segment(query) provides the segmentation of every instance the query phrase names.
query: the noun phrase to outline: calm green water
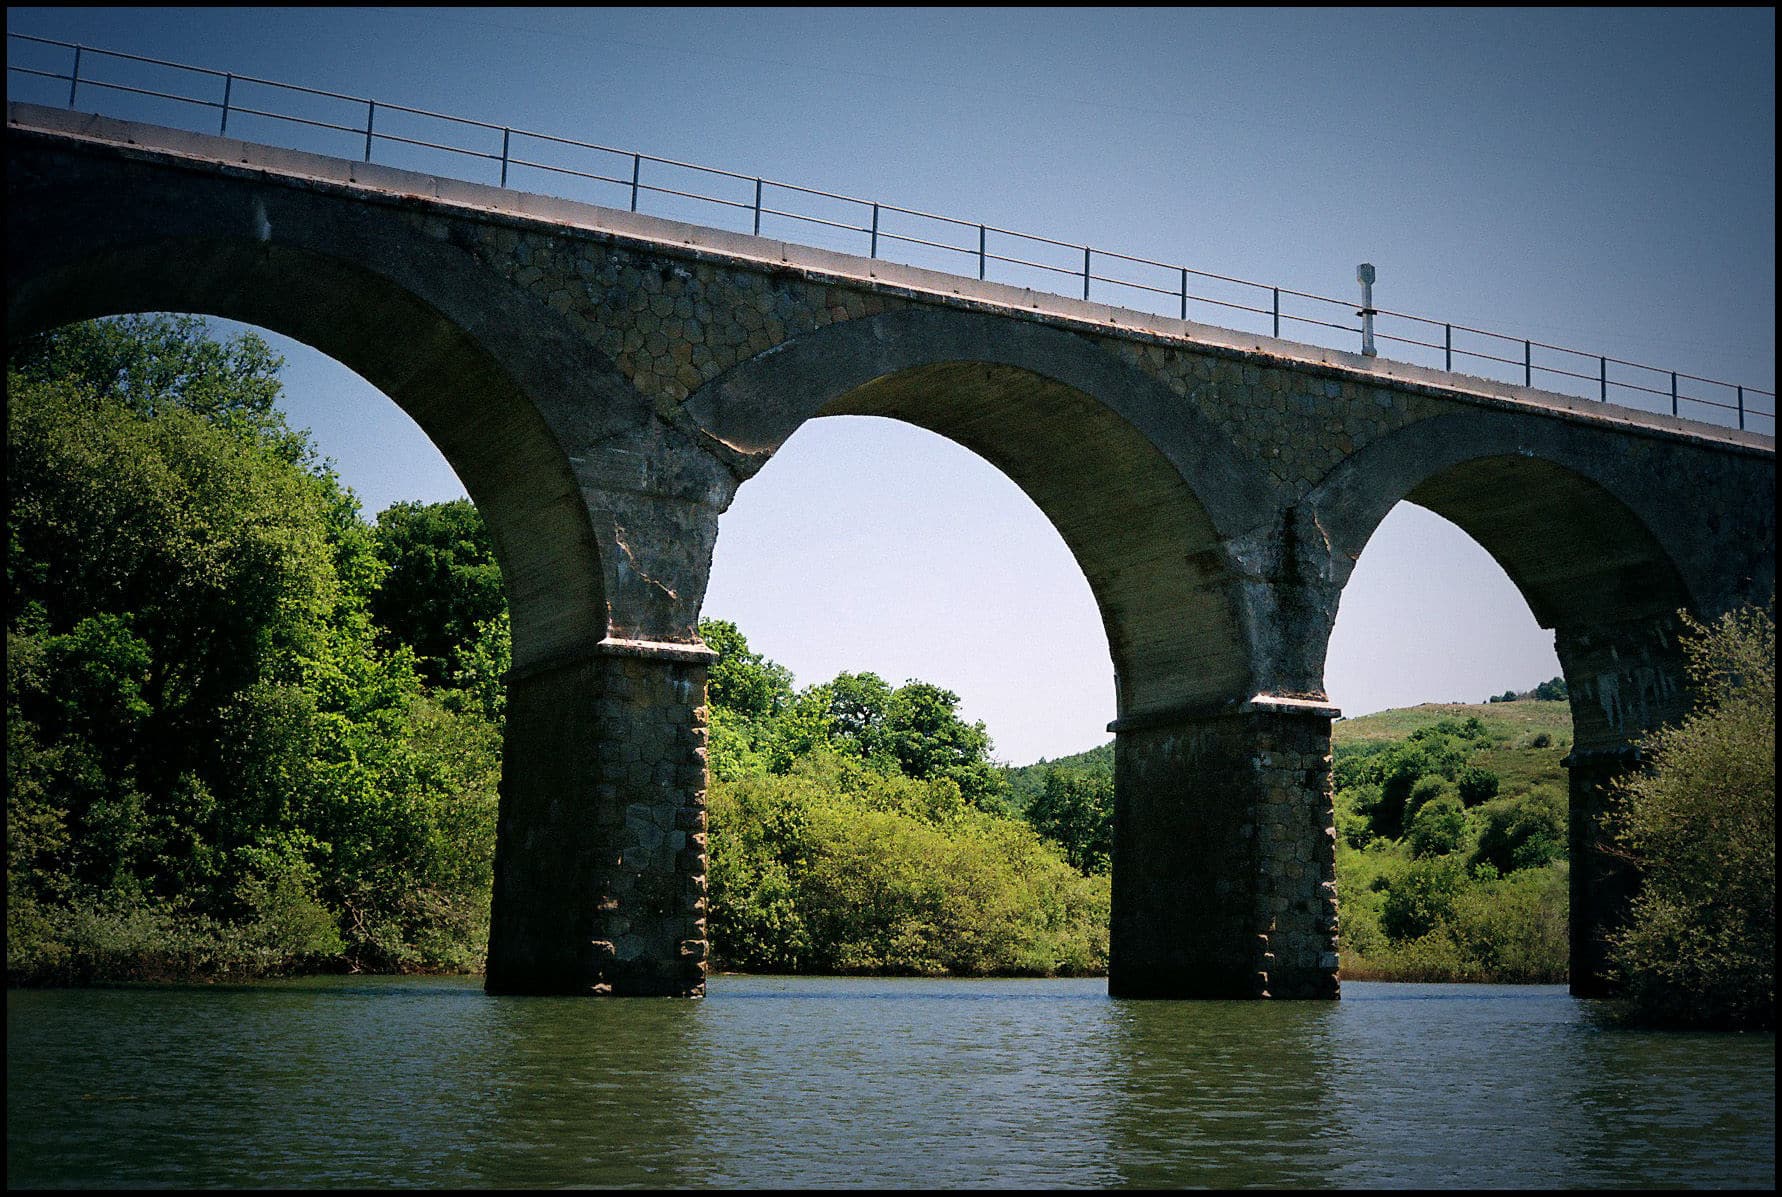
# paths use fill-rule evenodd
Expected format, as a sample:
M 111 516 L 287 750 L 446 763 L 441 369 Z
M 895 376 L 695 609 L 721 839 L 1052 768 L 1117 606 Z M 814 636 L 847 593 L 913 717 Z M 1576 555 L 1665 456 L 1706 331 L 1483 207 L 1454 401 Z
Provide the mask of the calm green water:
M 1143 1003 L 1110 1001 L 1102 981 L 919 981 L 715 977 L 704 1001 L 486 998 L 473 980 L 331 978 L 260 986 L 9 992 L 7 1016 L 7 1173 L 9 1186 L 892 1186 L 915 1187 L 1217 1186 L 1773 1186 L 1775 1037 L 1637 1033 L 1613 1028 L 1558 987 L 1419 986 L 1347 983 L 1341 1003 Z

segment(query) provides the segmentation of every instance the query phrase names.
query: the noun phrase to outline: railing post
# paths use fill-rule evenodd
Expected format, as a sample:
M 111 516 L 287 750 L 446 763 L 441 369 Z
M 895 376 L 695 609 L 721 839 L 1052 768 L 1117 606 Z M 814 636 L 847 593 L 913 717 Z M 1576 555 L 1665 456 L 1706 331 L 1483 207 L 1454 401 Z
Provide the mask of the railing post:
M 1445 369 L 1452 372 L 1452 323 L 1444 325 L 1444 333 Z
M 1181 299 L 1180 318 L 1185 321 L 1187 309 L 1187 284 L 1188 272 L 1186 267 L 1181 267 Z
M 986 226 L 979 224 L 979 246 L 978 250 L 979 262 L 979 269 L 978 278 L 983 281 L 986 276 L 987 257 L 986 248 Z
M 368 101 L 368 111 L 364 160 L 369 163 L 372 155 L 373 131 L 375 112 L 375 101 Z
M 1532 387 L 1532 347 L 1530 341 L 1525 340 L 1525 386 Z
M 505 188 L 507 184 L 510 155 L 510 149 L 511 129 L 504 127 L 503 134 L 500 180 L 500 186 Z
M 630 210 L 635 213 L 638 209 L 640 182 L 641 160 L 641 153 L 634 153 L 633 173 L 631 183 Z
M 1677 374 L 1674 370 L 1671 374 L 1671 407 L 1673 416 L 1678 416 L 1678 385 Z
M 74 108 L 78 84 L 82 47 L 77 44 L 74 48 L 74 57 L 70 80 L 71 84 L 68 105 L 70 109 Z
M 876 201 L 872 206 L 871 239 L 870 243 L 869 258 L 876 258 L 877 247 L 879 235 L 880 205 Z
M 225 75 L 225 87 L 223 97 L 219 135 L 226 134 L 231 98 L 233 76 L 231 72 Z
M 760 232 L 763 181 L 758 177 L 755 182 L 753 233 L 758 236 Z
M 1606 403 L 1607 399 L 1606 356 L 1602 356 L 1599 360 L 1600 401 Z
M 1272 306 L 1273 314 L 1273 337 L 1280 338 L 1280 293 L 1279 288 L 1275 286 L 1272 290 L 1273 298 Z
M 1742 385 L 1737 387 L 1737 398 L 1738 428 L 1743 431 L 1745 427 L 1745 411 Z
M 1084 252 L 1084 286 L 1083 297 L 1085 301 L 1089 301 L 1092 274 L 1091 267 L 1091 248 L 1085 245 Z
M 1376 279 L 1377 274 L 1374 266 L 1368 262 L 1357 265 L 1356 277 L 1362 288 L 1361 307 L 1356 313 L 1362 318 L 1362 336 L 1361 355 L 1369 357 L 1377 356 L 1377 349 L 1375 345 L 1373 316 L 1377 313 L 1373 306 L 1372 287 Z

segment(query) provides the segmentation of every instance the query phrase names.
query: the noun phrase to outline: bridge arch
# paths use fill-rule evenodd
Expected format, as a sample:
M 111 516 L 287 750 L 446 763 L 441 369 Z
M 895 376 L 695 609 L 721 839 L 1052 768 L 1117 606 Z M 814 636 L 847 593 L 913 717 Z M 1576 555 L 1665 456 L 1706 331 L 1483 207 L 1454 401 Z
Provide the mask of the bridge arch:
M 828 415 L 873 415 L 901 419 L 953 440 L 992 464 L 1024 491 L 1058 531 L 1086 577 L 1101 612 L 1117 679 L 1115 803 L 1109 991 L 1122 996 L 1332 996 L 1335 992 L 1329 846 L 1306 848 L 1329 821 L 1328 794 L 1301 783 L 1328 741 L 1328 715 L 1254 702 L 1269 676 L 1278 609 L 1247 552 L 1279 526 L 1279 497 L 1254 459 L 1170 388 L 1071 331 L 983 313 L 930 309 L 898 311 L 828 326 L 760 354 L 695 391 L 684 407 L 715 452 L 746 480 L 806 421 Z M 1289 863 L 1271 858 L 1291 850 L 1299 842 L 1302 856 Z
M 1564 762 L 1569 771 L 1570 829 L 1571 986 L 1581 996 L 1606 992 L 1606 937 L 1627 907 L 1634 880 L 1611 851 L 1605 821 L 1614 780 L 1636 761 L 1639 735 L 1680 717 L 1688 707 L 1676 612 L 1701 609 L 1713 576 L 1693 567 L 1690 513 L 1654 499 L 1641 470 L 1610 456 L 1578 427 L 1478 412 L 1441 415 L 1404 428 L 1347 458 L 1306 498 L 1305 507 L 1324 531 L 1328 547 L 1320 583 L 1340 593 L 1364 547 L 1388 512 L 1401 500 L 1421 506 L 1457 525 L 1501 566 L 1542 627 L 1552 629 L 1571 704 L 1574 749 Z M 1337 604 L 1331 600 L 1321 642 L 1327 648 Z
M 1255 463 L 1208 420 L 1151 377 L 1064 330 L 980 313 L 911 308 L 827 326 L 752 357 L 689 396 L 685 408 L 709 443 L 743 479 L 753 475 L 805 421 L 830 415 L 870 415 L 899 419 L 946 437 L 985 459 L 1024 491 L 1059 532 L 1082 570 L 1100 608 L 1116 675 L 1121 716 L 1239 701 L 1254 692 L 1251 627 L 1228 542 L 1268 518 L 1274 499 Z
M 136 311 L 174 311 L 217 316 L 271 329 L 325 352 L 381 389 L 421 427 L 453 467 L 491 529 L 512 615 L 514 664 L 509 680 L 487 986 L 493 991 L 697 992 L 701 955 L 677 948 L 703 936 L 702 733 L 690 713 L 664 732 L 662 712 L 702 691 L 704 649 L 673 644 L 675 595 L 657 602 L 650 564 L 633 569 L 620 536 L 656 498 L 645 479 L 653 443 L 676 435 L 570 321 L 504 280 L 478 255 L 472 229 L 388 203 L 344 202 L 325 185 L 269 184 L 252 171 L 183 169 L 122 158 L 81 162 L 78 147 L 57 163 L 9 164 L 8 338 L 15 338 L 81 319 Z M 642 740 L 659 760 L 643 783 L 619 792 L 613 758 Z M 632 796 L 661 804 L 678 840 L 625 822 Z M 702 523 L 698 501 L 678 504 L 658 524 Z M 703 499 L 717 465 L 711 467 L 680 486 Z M 637 931 L 618 947 L 604 925 L 623 918 Z
M 490 347 L 522 332 L 511 310 L 485 303 L 480 312 L 452 302 L 456 280 L 466 300 L 476 295 L 469 279 L 451 280 L 449 262 L 416 262 L 426 246 L 408 245 L 382 262 L 355 253 L 350 237 L 332 245 L 295 237 L 261 241 L 246 229 L 215 228 L 166 210 L 124 211 L 98 195 L 65 194 L 23 209 L 31 224 L 11 228 L 11 238 L 34 248 L 13 255 L 8 339 L 83 319 L 134 312 L 175 311 L 221 317 L 270 329 L 322 351 L 366 378 L 414 419 L 456 472 L 490 526 L 512 609 L 515 663 L 521 669 L 589 650 L 606 635 L 606 601 L 600 553 L 567 455 L 539 403 L 537 394 L 563 394 L 566 380 L 525 377 L 524 365 Z M 65 231 L 70 220 L 104 231 L 102 242 L 89 230 L 77 239 Z
M 1427 418 L 1371 443 L 1343 461 L 1309 493 L 1301 505 L 1315 520 L 1329 549 L 1321 579 L 1340 589 L 1380 522 L 1400 500 L 1421 505 L 1461 527 L 1505 569 L 1544 628 L 1671 613 L 1692 603 L 1693 591 L 1684 574 L 1691 534 L 1688 515 L 1657 499 L 1625 461 L 1607 461 L 1600 438 L 1593 442 L 1588 429 L 1555 421 L 1537 422 L 1503 413 L 1467 411 Z

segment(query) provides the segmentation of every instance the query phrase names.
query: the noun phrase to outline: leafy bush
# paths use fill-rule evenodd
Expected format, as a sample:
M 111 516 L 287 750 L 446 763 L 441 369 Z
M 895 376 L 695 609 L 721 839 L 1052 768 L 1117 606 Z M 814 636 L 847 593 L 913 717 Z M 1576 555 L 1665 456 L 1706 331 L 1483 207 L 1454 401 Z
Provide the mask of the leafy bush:
M 1612 957 L 1632 1007 L 1640 1016 L 1657 1021 L 1716 1026 L 1775 1026 L 1775 636 L 1773 611 L 1746 608 L 1705 626 L 1686 618 L 1689 675 L 1698 695 L 1696 707 L 1678 726 L 1661 730 L 1643 741 L 1652 767 L 1623 784 L 1615 837 L 1643 873 L 1629 924 L 1611 943 Z
M 1404 804 L 1404 824 L 1407 832 L 1424 806 L 1438 798 L 1454 796 L 1453 786 L 1438 773 L 1421 777 L 1412 785 Z
M 1039 834 L 1060 845 L 1067 861 L 1085 875 L 1109 873 L 1113 835 L 1113 777 L 1060 769 L 1049 770 L 1042 789 L 1023 814 Z
M 798 762 L 790 773 L 713 785 L 710 797 L 710 883 L 712 952 L 719 965 L 761 971 L 1059 975 L 1100 972 L 1106 965 L 1108 883 L 1105 877 L 1083 877 L 1021 821 L 976 810 L 948 778 L 920 780 L 882 772 L 834 753 L 821 753 Z
M 1449 793 L 1444 793 L 1420 806 L 1407 837 L 1415 859 L 1443 855 L 1457 851 L 1464 845 L 1467 825 L 1465 811 L 1459 798 Z
M 1456 779 L 1456 788 L 1461 802 L 1467 808 L 1478 806 L 1497 796 L 1500 786 L 1500 779 L 1495 772 L 1469 764 L 1461 769 Z
M 1408 941 L 1426 935 L 1452 916 L 1457 898 L 1468 882 L 1464 867 L 1450 856 L 1415 861 L 1391 882 L 1381 909 L 1381 928 L 1395 942 Z
M 1497 800 L 1481 808 L 1482 820 L 1479 841 L 1471 859 L 1473 865 L 1488 864 L 1504 876 L 1523 869 L 1540 868 L 1568 855 L 1569 801 L 1550 787 L 1538 786 L 1519 797 Z
M 1513 978 L 1526 983 L 1553 983 L 1566 981 L 1569 968 L 1569 869 L 1562 864 L 1550 868 L 1525 870 L 1503 879 L 1478 878 L 1458 895 L 1445 930 L 1465 958 L 1477 966 L 1479 979 Z

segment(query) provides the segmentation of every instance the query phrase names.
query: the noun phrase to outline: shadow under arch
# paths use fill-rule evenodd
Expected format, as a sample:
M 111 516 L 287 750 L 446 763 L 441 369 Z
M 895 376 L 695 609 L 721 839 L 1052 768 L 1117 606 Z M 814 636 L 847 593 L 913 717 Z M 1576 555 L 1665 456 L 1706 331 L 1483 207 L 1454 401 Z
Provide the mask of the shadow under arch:
M 714 380 L 688 399 L 685 410 L 740 477 L 752 476 L 806 420 L 831 415 L 868 415 L 898 419 L 955 441 L 998 469 L 1028 496 L 1057 530 L 1085 575 L 1100 610 L 1113 662 L 1120 716 L 1239 701 L 1253 692 L 1252 631 L 1227 543 L 1268 517 L 1273 497 L 1248 455 L 1164 386 L 1071 332 L 979 313 L 911 309 L 835 324 L 762 353 Z
M 567 397 L 562 379 L 531 378 L 488 347 L 522 331 L 513 311 L 486 302 L 469 311 L 473 283 L 487 293 L 489 278 L 455 280 L 449 262 L 392 254 L 404 279 L 352 252 L 352 237 L 327 248 L 168 226 L 154 210 L 126 217 L 104 198 L 72 193 L 65 203 L 14 204 L 8 240 L 47 247 L 9 253 L 8 339 L 83 319 L 133 312 L 172 311 L 214 316 L 263 327 L 310 345 L 360 374 L 410 416 L 449 462 L 490 527 L 512 612 L 515 669 L 520 670 L 589 651 L 607 634 L 606 607 L 599 552 L 571 465 L 539 402 L 539 395 Z M 98 223 L 75 238 L 58 231 L 71 219 Z M 462 303 L 439 296 L 461 281 Z M 525 335 L 538 336 L 538 325 L 528 322 Z
M 1324 581 L 1340 590 L 1378 525 L 1399 501 L 1408 501 L 1440 515 L 1466 532 L 1504 569 L 1543 628 L 1565 628 L 1671 614 L 1693 601 L 1681 565 L 1688 557 L 1689 528 L 1675 510 L 1638 485 L 1640 474 L 1604 459 L 1603 445 L 1591 441 L 1591 430 L 1557 420 L 1538 423 L 1503 413 L 1453 413 L 1421 421 L 1368 445 L 1338 466 L 1302 501 L 1329 544 Z

